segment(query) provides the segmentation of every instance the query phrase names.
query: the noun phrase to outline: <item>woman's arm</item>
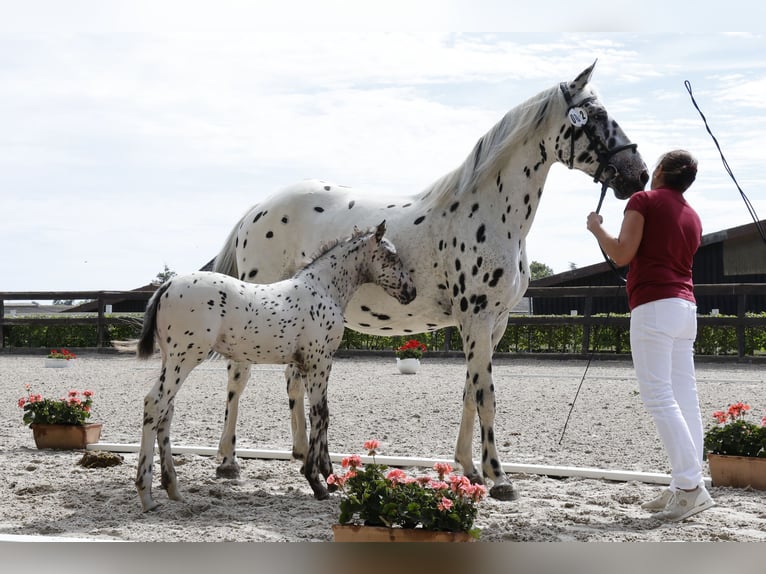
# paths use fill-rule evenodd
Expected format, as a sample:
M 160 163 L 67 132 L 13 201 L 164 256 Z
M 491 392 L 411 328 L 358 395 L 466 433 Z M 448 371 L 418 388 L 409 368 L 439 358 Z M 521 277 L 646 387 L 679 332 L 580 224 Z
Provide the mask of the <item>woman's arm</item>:
M 618 238 L 611 236 L 602 226 L 603 218 L 598 214 L 591 212 L 587 218 L 587 228 L 596 238 L 603 251 L 613 260 L 615 264 L 621 267 L 630 263 L 635 256 L 641 241 L 643 233 L 644 217 L 637 211 L 629 210 L 625 212 Z

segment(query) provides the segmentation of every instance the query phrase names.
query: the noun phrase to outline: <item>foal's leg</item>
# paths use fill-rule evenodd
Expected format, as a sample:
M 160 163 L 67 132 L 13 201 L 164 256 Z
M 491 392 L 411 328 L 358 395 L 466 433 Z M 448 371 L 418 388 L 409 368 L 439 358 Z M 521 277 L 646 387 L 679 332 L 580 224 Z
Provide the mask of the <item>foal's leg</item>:
M 144 512 L 158 507 L 151 494 L 154 447 L 155 439 L 159 437 L 159 447 L 162 470 L 162 484 L 167 490 L 170 499 L 181 500 L 177 487 L 177 480 L 172 459 L 170 440 L 170 426 L 173 414 L 173 401 L 182 383 L 197 363 L 187 366 L 173 358 L 164 361 L 161 374 L 157 382 L 146 396 L 144 402 L 144 417 L 136 484 Z
M 304 405 L 305 387 L 306 384 L 301 371 L 295 364 L 289 364 L 285 370 L 285 374 L 291 419 L 292 442 L 293 440 L 292 453 L 293 457 L 299 460 L 305 461 L 308 451 L 308 441 L 306 429 L 306 422 Z
M 310 406 L 309 417 L 311 427 L 308 453 L 304 465 L 304 473 L 314 493 L 315 498 L 321 500 L 328 497 L 328 489 L 319 481 L 319 471 L 326 479 L 332 472 L 332 465 L 330 459 L 327 438 L 327 432 L 329 421 L 329 411 L 327 397 L 327 385 L 332 364 L 331 360 L 319 362 L 308 371 L 306 379 Z
M 135 482 L 144 512 L 154 509 L 159 505 L 153 500 L 151 492 L 152 484 L 152 475 L 154 452 L 154 447 L 156 439 L 157 425 L 160 420 L 160 413 L 164 410 L 162 406 L 166 373 L 166 366 L 163 360 L 161 373 L 156 383 L 145 397 L 142 432 L 137 473 Z
M 481 436 L 482 470 L 484 476 L 490 478 L 494 483 L 489 492 L 492 497 L 501 500 L 515 500 L 518 496 L 517 491 L 503 470 L 496 447 L 494 433 L 495 405 L 495 392 L 492 374 L 492 362 L 493 346 L 492 335 L 486 322 L 474 321 L 464 326 L 461 332 L 467 365 L 466 380 L 463 395 L 463 409 L 455 456 L 455 460 L 463 467 L 465 475 L 473 482 L 482 482 L 482 478 L 477 471 L 473 463 L 471 446 L 475 415 L 479 416 Z
M 240 468 L 236 456 L 236 427 L 238 415 L 239 398 L 244 391 L 249 379 L 251 371 L 251 363 L 230 361 L 227 366 L 228 374 L 227 399 L 223 432 L 219 443 L 218 454 L 221 461 L 215 472 L 218 477 L 235 479 L 240 476 Z
M 181 501 L 182 499 L 178 491 L 177 482 L 177 477 L 172 458 L 172 448 L 170 438 L 170 428 L 174 412 L 174 400 L 171 399 L 167 405 L 165 417 L 161 420 L 158 426 L 157 437 L 160 455 L 161 475 L 161 486 L 166 490 L 168 497 L 172 500 Z

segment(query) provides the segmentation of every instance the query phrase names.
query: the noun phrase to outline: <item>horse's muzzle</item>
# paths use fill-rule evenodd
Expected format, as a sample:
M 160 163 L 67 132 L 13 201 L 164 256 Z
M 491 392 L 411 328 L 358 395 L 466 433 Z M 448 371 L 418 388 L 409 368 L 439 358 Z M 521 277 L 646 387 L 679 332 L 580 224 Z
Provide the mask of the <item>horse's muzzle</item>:
M 417 294 L 417 291 L 415 287 L 413 287 L 410 289 L 406 288 L 401 291 L 399 297 L 399 302 L 404 305 L 411 303 L 415 298 Z

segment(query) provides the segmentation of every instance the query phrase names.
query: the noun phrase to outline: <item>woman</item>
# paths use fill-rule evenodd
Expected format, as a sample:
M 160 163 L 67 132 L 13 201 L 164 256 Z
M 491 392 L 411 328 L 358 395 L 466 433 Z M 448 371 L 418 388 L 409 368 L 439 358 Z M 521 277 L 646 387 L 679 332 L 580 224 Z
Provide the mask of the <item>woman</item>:
M 692 271 L 693 258 L 700 244 L 702 227 L 699 217 L 682 195 L 696 179 L 697 160 L 686 150 L 673 150 L 661 156 L 653 173 L 650 191 L 635 193 L 628 201 L 618 238 L 603 230 L 601 217 L 593 211 L 587 218 L 587 228 L 595 236 L 604 252 L 619 266 L 630 265 L 627 282 L 628 303 L 631 311 L 630 336 L 633 361 L 643 403 L 653 419 L 671 464 L 671 484 L 659 497 L 642 505 L 644 509 L 657 512 L 659 518 L 670 521 L 680 521 L 712 507 L 714 503 L 704 485 L 702 474 L 703 431 L 695 378 L 693 345 L 696 334 L 696 303 L 693 292 Z

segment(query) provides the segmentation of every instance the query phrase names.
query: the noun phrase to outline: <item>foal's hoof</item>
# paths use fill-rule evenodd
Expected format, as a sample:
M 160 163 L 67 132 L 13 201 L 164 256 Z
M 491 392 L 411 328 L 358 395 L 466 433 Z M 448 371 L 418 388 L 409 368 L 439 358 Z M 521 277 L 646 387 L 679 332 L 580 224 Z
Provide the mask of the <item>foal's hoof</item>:
M 144 513 L 156 510 L 160 508 L 161 504 L 153 500 L 151 500 L 151 501 L 145 504 L 142 503 L 142 510 Z
M 513 484 L 509 483 L 501 483 L 490 488 L 489 493 L 490 497 L 502 501 L 512 501 L 518 499 L 519 493 Z
M 225 467 L 219 466 L 216 470 L 216 475 L 218 478 L 231 479 L 238 479 L 240 476 L 240 469 L 237 467 Z

